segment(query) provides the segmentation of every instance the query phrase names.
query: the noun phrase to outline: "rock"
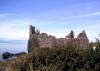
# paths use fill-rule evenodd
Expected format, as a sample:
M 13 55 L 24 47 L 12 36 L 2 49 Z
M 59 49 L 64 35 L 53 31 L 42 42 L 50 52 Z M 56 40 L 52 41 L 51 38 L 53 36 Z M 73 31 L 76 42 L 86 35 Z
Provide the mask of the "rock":
M 6 52 L 2 54 L 2 58 L 4 59 L 8 59 L 12 57 L 14 55 L 8 52 Z
M 14 54 L 9 52 L 6 52 L 2 54 L 2 58 L 5 60 L 9 59 L 9 60 L 17 57 L 23 55 L 28 54 L 26 52 L 22 52 Z

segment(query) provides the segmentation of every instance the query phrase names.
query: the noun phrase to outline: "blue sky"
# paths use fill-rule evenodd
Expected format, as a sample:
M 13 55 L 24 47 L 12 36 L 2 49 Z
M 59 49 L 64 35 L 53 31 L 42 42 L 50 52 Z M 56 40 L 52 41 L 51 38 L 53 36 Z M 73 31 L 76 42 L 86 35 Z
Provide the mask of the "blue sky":
M 69 30 L 73 30 L 75 31 L 75 35 L 77 36 L 79 32 L 83 31 L 81 30 L 86 30 L 86 32 L 90 40 L 90 41 L 94 41 L 97 36 L 98 38 L 98 34 L 100 33 L 100 14 L 100 0 L 0 0 L 0 39 L 19 40 L 26 40 L 28 39 L 29 25 L 31 24 L 41 30 L 41 32 L 45 32 L 49 34 L 54 35 L 57 37 L 64 37 L 71 31 Z

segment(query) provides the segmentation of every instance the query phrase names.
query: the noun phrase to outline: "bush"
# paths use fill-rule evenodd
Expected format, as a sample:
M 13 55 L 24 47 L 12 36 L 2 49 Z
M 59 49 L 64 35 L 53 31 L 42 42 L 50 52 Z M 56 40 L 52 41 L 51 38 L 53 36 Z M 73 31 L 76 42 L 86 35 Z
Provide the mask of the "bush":
M 90 47 L 85 48 L 75 47 L 69 46 L 71 47 L 63 47 L 47 48 L 34 48 L 34 50 L 30 53 L 24 56 L 21 56 L 14 60 L 3 62 L 5 63 L 1 63 L 1 67 L 3 67 L 5 69 L 8 67 L 8 68 L 12 68 L 16 70 L 17 71 L 100 71 L 100 48 L 96 48 L 96 50 L 94 50 Z M 7 70 L 3 70 L 5 71 Z

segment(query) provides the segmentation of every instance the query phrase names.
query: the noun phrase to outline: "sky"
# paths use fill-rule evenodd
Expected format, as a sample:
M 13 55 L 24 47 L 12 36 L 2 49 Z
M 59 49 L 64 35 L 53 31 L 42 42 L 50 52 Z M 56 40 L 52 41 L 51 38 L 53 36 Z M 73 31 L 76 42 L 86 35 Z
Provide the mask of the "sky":
M 65 37 L 72 29 L 74 32 L 76 37 L 82 30 L 85 30 L 90 41 L 95 41 L 95 37 L 96 39 L 100 33 L 100 0 L 0 0 L 0 40 L 28 40 L 29 32 L 29 25 L 33 25 L 34 26 L 42 32 L 45 32 L 51 35 L 53 35 L 60 38 Z

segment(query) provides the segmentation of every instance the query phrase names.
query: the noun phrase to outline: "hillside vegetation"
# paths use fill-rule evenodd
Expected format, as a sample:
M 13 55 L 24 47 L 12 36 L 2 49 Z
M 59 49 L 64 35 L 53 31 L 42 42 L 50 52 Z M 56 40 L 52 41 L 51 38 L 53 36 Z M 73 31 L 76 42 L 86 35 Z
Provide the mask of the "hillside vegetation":
M 97 43 L 96 48 L 94 51 L 91 47 L 92 47 L 92 46 L 85 48 L 75 47 L 70 45 L 66 47 L 62 47 L 48 48 L 37 48 L 39 47 L 34 48 L 32 52 L 28 54 L 24 55 L 21 56 L 17 58 L 12 60 L 8 60 L 1 63 L 0 64 L 0 71 L 100 71 L 100 50 L 99 46 L 100 48 L 100 43 Z

